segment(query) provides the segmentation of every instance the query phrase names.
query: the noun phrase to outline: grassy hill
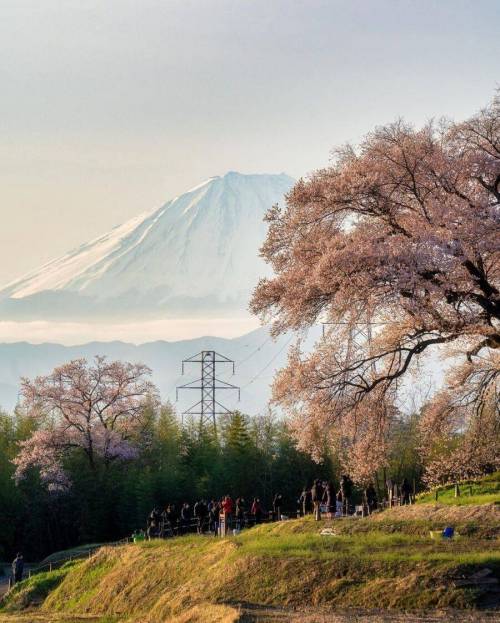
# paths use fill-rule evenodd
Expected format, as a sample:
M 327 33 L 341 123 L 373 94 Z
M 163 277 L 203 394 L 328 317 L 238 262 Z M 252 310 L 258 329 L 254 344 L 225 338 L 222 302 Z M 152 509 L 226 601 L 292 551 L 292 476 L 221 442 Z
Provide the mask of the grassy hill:
M 500 508 L 494 504 L 450 507 L 420 504 L 390 510 L 368 518 L 315 522 L 309 518 L 259 526 L 227 539 L 193 536 L 120 547 L 103 547 L 89 559 L 70 563 L 51 573 L 40 574 L 20 584 L 3 603 L 0 621 L 36 621 L 37 616 L 45 616 L 44 621 L 74 621 L 83 619 L 105 622 L 124 621 L 147 623 L 200 621 L 306 620 L 312 611 L 325 615 L 335 610 L 370 610 L 375 607 L 394 612 L 450 608 L 463 610 L 482 607 L 491 608 L 498 604 L 500 589 L 494 578 L 500 575 Z M 452 541 L 430 539 L 429 530 L 442 528 L 451 523 L 462 536 Z M 285 619 L 278 618 L 283 608 L 291 615 Z M 320 535 L 323 528 L 331 528 L 332 535 Z M 24 619 L 27 607 L 32 619 Z
M 435 501 L 436 493 L 440 504 L 453 505 L 475 505 L 489 503 L 500 503 L 500 471 L 477 480 L 468 481 L 460 484 L 460 495 L 455 498 L 455 486 L 442 487 L 423 494 L 418 497 L 417 503 L 431 503 Z

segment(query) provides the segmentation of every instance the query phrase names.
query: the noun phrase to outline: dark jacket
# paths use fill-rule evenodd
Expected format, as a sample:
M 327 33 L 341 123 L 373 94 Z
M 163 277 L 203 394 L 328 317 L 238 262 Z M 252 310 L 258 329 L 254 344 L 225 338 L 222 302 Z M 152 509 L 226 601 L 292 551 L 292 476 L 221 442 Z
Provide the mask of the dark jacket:
M 174 505 L 170 505 L 167 509 L 166 514 L 167 518 L 171 525 L 175 525 L 176 524 L 178 519 L 178 515 L 177 510 Z
M 12 563 L 12 573 L 16 581 L 20 581 L 22 579 L 24 567 L 24 560 L 22 556 L 17 556 Z
M 218 521 L 220 513 L 220 505 L 216 502 L 209 504 L 209 511 L 210 517 L 212 521 Z
M 160 524 L 161 520 L 161 516 L 160 512 L 156 509 L 152 509 L 154 510 L 150 513 L 148 520 L 148 526 L 153 527 L 158 527 Z
M 181 520 L 184 522 L 190 521 L 192 517 L 191 510 L 189 506 L 184 507 L 184 505 L 181 510 Z
M 235 515 L 238 519 L 242 519 L 244 517 L 245 507 L 245 503 L 243 498 L 238 498 L 236 501 L 236 506 Z
M 341 487 L 342 496 L 344 500 L 350 498 L 352 494 L 353 483 L 349 476 L 343 476 L 341 480 L 341 484 L 340 489 Z
M 315 483 L 311 489 L 311 498 L 313 503 L 316 502 L 321 502 L 323 497 L 323 488 L 321 484 L 322 483 Z
M 403 481 L 401 485 L 401 492 L 403 495 L 404 496 L 409 496 L 411 492 L 412 488 L 409 482 L 405 479 L 403 479 Z
M 366 490 L 365 494 L 366 496 L 366 500 L 369 507 L 372 508 L 376 507 L 377 503 L 377 494 L 375 489 L 373 485 L 369 485 Z

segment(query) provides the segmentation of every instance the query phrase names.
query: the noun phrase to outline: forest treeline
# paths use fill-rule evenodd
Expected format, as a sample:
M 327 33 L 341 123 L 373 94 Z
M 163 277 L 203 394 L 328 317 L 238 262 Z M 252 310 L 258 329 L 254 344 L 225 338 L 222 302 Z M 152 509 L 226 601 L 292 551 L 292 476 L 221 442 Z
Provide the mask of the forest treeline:
M 53 492 L 41 481 L 39 470 L 32 468 L 18 484 L 14 479 L 15 467 L 13 461 L 20 451 L 20 442 L 31 437 L 36 423 L 19 409 L 13 414 L 0 413 L 0 559 L 8 559 L 20 548 L 28 560 L 37 560 L 54 551 L 83 543 L 102 542 L 119 539 L 144 526 L 146 518 L 153 506 L 223 496 L 227 493 L 249 499 L 259 495 L 265 509 L 270 509 L 273 493 L 282 492 L 286 508 L 293 512 L 302 487 L 317 477 L 332 480 L 338 486 L 340 469 L 334 458 L 326 453 L 320 463 L 314 462 L 309 455 L 298 450 L 285 422 L 271 413 L 257 417 L 249 417 L 236 412 L 220 418 L 217 438 L 210 428 L 202 428 L 194 421 L 182 426 L 172 406 L 168 404 L 149 411 L 139 437 L 134 441 L 138 451 L 136 457 L 108 463 L 100 459 L 92 466 L 81 448 L 67 454 L 64 467 L 73 485 L 63 491 Z M 395 428 L 392 458 L 386 471 L 397 481 L 405 477 L 419 482 L 421 471 L 416 450 L 415 418 L 407 418 Z M 380 473 L 379 486 L 383 487 L 384 474 Z

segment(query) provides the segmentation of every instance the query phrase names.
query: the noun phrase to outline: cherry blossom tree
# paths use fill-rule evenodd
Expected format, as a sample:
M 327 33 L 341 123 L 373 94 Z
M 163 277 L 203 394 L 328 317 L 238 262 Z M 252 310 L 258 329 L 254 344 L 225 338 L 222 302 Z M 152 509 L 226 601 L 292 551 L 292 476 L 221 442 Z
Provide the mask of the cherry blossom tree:
M 109 362 L 103 357 L 96 357 L 92 364 L 81 358 L 56 368 L 49 376 L 38 377 L 34 381 L 24 378 L 21 385 L 22 405 L 26 412 L 37 423 L 37 429 L 31 437 L 21 443 L 20 452 L 14 460 L 16 467 L 15 478 L 20 481 L 25 475 L 30 467 L 39 468 L 41 479 L 53 490 L 65 488 L 70 484 L 64 470 L 64 459 L 73 451 L 83 451 L 91 468 L 95 469 L 99 460 L 105 467 L 115 460 L 126 460 L 136 457 L 136 441 L 141 430 L 146 406 L 156 407 L 159 403 L 157 390 L 148 378 L 151 372 L 145 365 L 120 362 Z
M 447 385 L 424 410 L 420 423 L 421 443 L 421 454 L 426 467 L 426 472 L 424 478 L 429 485 L 440 485 L 478 476 L 484 473 L 500 469 L 500 419 L 498 415 L 499 392 L 498 381 L 500 358 L 497 353 L 493 352 L 474 363 L 467 361 L 455 369 Z
M 398 385 L 422 354 L 433 348 L 453 347 L 453 360 L 466 359 L 470 377 L 484 357 L 490 358 L 500 344 L 500 98 L 496 97 L 488 107 L 465 123 L 430 124 L 417 131 L 402 121 L 377 129 L 366 137 L 357 150 L 349 145 L 338 150 L 333 165 L 299 181 L 287 196 L 286 208 L 273 207 L 268 213 L 269 231 L 261 253 L 274 270 L 274 277 L 259 281 L 250 308 L 266 322 L 272 323 L 274 333 L 305 329 L 320 321 L 328 323 L 325 339 L 306 357 L 297 347 L 291 352 L 288 367 L 278 374 L 274 387 L 274 400 L 294 413 L 296 435 L 301 445 L 314 450 L 318 437 L 356 444 L 364 429 L 378 430 L 366 422 L 373 419 L 382 432 L 393 407 Z M 470 384 L 468 419 L 481 411 L 485 396 L 485 389 Z M 491 388 L 499 382 L 498 365 L 483 381 Z M 365 339 L 353 339 L 361 326 L 365 328 Z M 498 417 L 498 403 L 494 404 L 492 417 Z M 383 434 L 378 437 L 379 450 L 383 449 Z

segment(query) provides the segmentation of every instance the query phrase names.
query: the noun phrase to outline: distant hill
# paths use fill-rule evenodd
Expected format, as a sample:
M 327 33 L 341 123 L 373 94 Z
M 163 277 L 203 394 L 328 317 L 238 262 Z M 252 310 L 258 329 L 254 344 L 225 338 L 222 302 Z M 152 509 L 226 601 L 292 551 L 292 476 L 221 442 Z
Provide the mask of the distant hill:
M 134 218 L 104 235 L 10 283 L 0 290 L 0 318 L 15 319 L 83 320 L 107 318 L 162 318 L 182 315 L 227 317 L 246 315 L 249 297 L 259 278 L 269 273 L 269 269 L 259 255 L 259 249 L 265 239 L 267 224 L 262 220 L 266 212 L 275 203 L 282 202 L 295 181 L 285 174 L 270 175 L 264 174 L 246 175 L 230 171 L 225 176 L 212 178 L 156 209 Z
M 264 409 L 270 397 L 270 385 L 275 371 L 286 363 L 288 347 L 291 342 L 291 336 L 282 336 L 274 342 L 266 328 L 261 328 L 243 336 L 233 339 L 209 337 L 173 342 L 157 341 L 139 345 L 121 342 L 94 342 L 78 346 L 66 346 L 55 344 L 45 344 L 35 345 L 23 342 L 0 345 L 0 405 L 5 409 L 11 410 L 16 405 L 20 378 L 24 376 L 31 378 L 37 375 L 47 374 L 56 366 L 73 359 L 83 357 L 90 359 L 97 355 L 104 355 L 111 359 L 146 363 L 153 371 L 153 380 L 160 389 L 163 400 L 176 401 L 175 386 L 198 378 L 200 370 L 195 364 L 186 365 L 185 376 L 181 376 L 181 361 L 203 350 L 215 350 L 236 362 L 236 376 L 232 376 L 231 365 L 222 365 L 217 368 L 219 378 L 242 387 L 241 400 L 238 404 L 236 392 L 222 391 L 219 396 L 221 402 L 229 408 L 237 408 L 249 414 L 254 414 Z M 196 392 L 186 391 L 180 395 L 177 407 L 180 412 L 195 402 Z M 310 334 L 310 344 L 321 332 L 317 329 Z

